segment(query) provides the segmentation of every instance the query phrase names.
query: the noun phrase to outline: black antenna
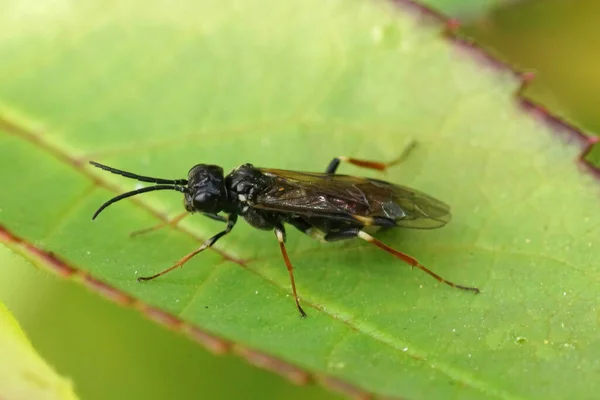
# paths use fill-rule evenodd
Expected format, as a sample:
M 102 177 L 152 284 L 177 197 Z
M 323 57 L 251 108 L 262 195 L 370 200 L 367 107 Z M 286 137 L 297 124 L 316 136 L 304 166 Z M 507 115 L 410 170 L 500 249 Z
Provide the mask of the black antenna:
M 114 203 L 123 199 L 143 193 L 148 192 L 160 190 L 173 190 L 185 193 L 187 192 L 187 188 L 181 186 L 163 185 L 157 185 L 155 186 L 147 187 L 132 191 L 124 193 L 113 198 L 102 204 L 98 210 L 93 214 L 92 220 L 94 220 L 105 208 Z
M 94 166 L 115 174 L 117 174 L 129 178 L 138 180 L 143 182 L 147 182 L 161 184 L 183 185 L 187 185 L 188 181 L 185 179 L 170 180 L 166 179 L 156 178 L 139 175 L 129 172 L 113 168 L 93 161 L 88 162 Z

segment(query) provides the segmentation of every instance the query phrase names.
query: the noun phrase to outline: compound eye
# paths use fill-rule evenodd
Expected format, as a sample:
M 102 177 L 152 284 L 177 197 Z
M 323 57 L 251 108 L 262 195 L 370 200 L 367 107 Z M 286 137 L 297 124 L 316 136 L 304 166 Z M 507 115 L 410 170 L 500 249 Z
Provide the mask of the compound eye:
M 218 212 L 219 196 L 209 192 L 199 192 L 194 198 L 194 208 L 200 211 L 204 212 L 213 213 Z
M 211 197 L 209 193 L 202 191 L 204 192 L 197 193 L 194 198 L 194 202 L 199 204 L 203 204 L 210 200 L 210 196 Z

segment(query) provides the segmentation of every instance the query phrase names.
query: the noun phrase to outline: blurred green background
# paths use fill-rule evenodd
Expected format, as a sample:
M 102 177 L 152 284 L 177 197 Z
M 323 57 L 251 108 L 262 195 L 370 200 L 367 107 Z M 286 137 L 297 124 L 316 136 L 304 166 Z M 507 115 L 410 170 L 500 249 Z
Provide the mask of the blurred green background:
M 306 398 L 334 399 L 340 397 L 316 386 L 297 387 L 277 376 L 250 366 L 244 361 L 232 355 L 216 357 L 180 335 L 174 334 L 145 319 L 135 311 L 117 306 L 72 282 L 62 280 L 43 270 L 39 270 L 4 246 L 0 245 L 0 298 L 15 315 L 41 355 L 63 375 L 70 377 L 75 381 L 77 392 L 82 399 L 131 398 L 159 399 L 168 398 L 186 399 L 191 398 L 223 399 L 248 397 L 297 399 Z M 537 0 L 515 2 L 475 21 L 465 22 L 460 30 L 499 58 L 518 68 L 536 72 L 536 78 L 525 95 L 546 106 L 551 112 L 559 115 L 591 135 L 600 131 L 600 118 L 597 111 L 600 95 L 600 55 L 598 51 L 600 34 L 600 2 L 589 0 Z M 143 346 L 148 349 L 143 352 L 126 351 L 134 346 Z
M 517 1 L 511 6 L 504 7 L 478 20 L 465 24 L 462 29 L 463 33 L 473 38 L 490 53 L 520 69 L 535 72 L 536 78 L 525 92 L 525 96 L 542 104 L 553 113 L 562 117 L 590 135 L 597 136 L 600 131 L 600 118 L 598 112 L 600 98 L 600 2 L 593 0 L 528 0 Z

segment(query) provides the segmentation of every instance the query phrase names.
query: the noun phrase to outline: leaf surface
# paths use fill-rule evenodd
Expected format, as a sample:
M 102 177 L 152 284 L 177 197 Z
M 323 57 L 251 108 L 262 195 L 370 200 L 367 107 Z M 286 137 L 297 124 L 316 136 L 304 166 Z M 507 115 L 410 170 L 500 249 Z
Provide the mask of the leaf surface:
M 600 268 L 597 262 L 597 184 L 590 175 L 582 174 L 574 160 L 582 147 L 525 111 L 514 97 L 521 81 L 509 71 L 497 70 L 439 35 L 442 27 L 382 1 L 296 1 L 280 2 L 177 2 L 77 2 L 47 3 L 10 1 L 0 19 L 0 93 L 2 181 L 7 189 L 0 192 L 0 224 L 35 247 L 59 256 L 72 266 L 140 300 L 221 337 L 285 360 L 317 375 L 333 376 L 372 393 L 413 398 L 591 398 L 598 390 L 597 296 Z M 141 285 L 134 278 L 160 271 L 223 228 L 220 223 L 196 216 L 185 219 L 179 226 L 130 240 L 128 234 L 183 211 L 179 193 L 159 192 L 114 205 L 92 223 L 91 214 L 106 199 L 137 186 L 136 182 L 89 167 L 89 159 L 141 174 L 182 179 L 194 163 L 218 163 L 228 171 L 244 162 L 267 167 L 322 171 L 333 156 L 344 155 L 385 161 L 395 158 L 412 138 L 420 144 L 406 161 L 383 178 L 422 190 L 452 205 L 454 221 L 439 231 L 399 230 L 382 234 L 379 239 L 409 254 L 449 280 L 484 290 L 479 296 L 449 288 L 366 243 L 346 242 L 323 245 L 289 228 L 288 245 L 300 296 L 310 317 L 301 321 L 294 307 L 287 273 L 274 235 L 239 222 L 232 234 L 179 270 Z M 342 173 L 383 177 L 344 165 Z M 588 383 L 573 387 L 576 380 Z

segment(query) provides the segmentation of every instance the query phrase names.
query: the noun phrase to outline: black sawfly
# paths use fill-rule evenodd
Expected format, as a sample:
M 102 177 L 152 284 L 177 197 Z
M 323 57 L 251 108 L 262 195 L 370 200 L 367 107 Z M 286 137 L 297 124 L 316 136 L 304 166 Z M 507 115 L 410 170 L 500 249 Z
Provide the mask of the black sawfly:
M 410 188 L 375 179 L 335 174 L 340 162 L 347 162 L 358 166 L 382 171 L 400 162 L 413 146 L 409 146 L 399 159 L 389 163 L 376 162 L 341 156 L 333 159 L 324 173 L 303 172 L 255 167 L 251 164 L 242 164 L 226 176 L 219 165 L 197 164 L 188 172 L 188 179 L 165 179 L 143 176 L 109 167 L 90 160 L 93 166 L 125 177 L 156 184 L 119 195 L 102 204 L 93 216 L 93 220 L 108 206 L 120 200 L 143 193 L 160 190 L 173 190 L 183 193 L 186 212 L 179 215 L 172 220 L 132 234 L 146 233 L 168 225 L 173 226 L 190 213 L 201 213 L 213 219 L 226 223 L 225 229 L 213 236 L 198 248 L 183 257 L 169 268 L 148 277 L 139 277 L 138 281 L 152 280 L 182 266 L 193 257 L 211 246 L 233 229 L 239 216 L 243 217 L 251 226 L 263 230 L 273 230 L 277 239 L 288 271 L 297 308 L 303 318 L 306 314 L 299 302 L 295 284 L 292 266 L 285 247 L 286 235 L 284 224 L 289 224 L 311 237 L 327 242 L 356 238 L 362 239 L 384 250 L 413 267 L 417 267 L 441 282 L 455 288 L 479 293 L 479 289 L 456 284 L 445 279 L 423 266 L 414 258 L 390 247 L 366 232 L 368 227 L 429 229 L 442 227 L 450 221 L 451 213 L 448 205 L 426 194 Z

